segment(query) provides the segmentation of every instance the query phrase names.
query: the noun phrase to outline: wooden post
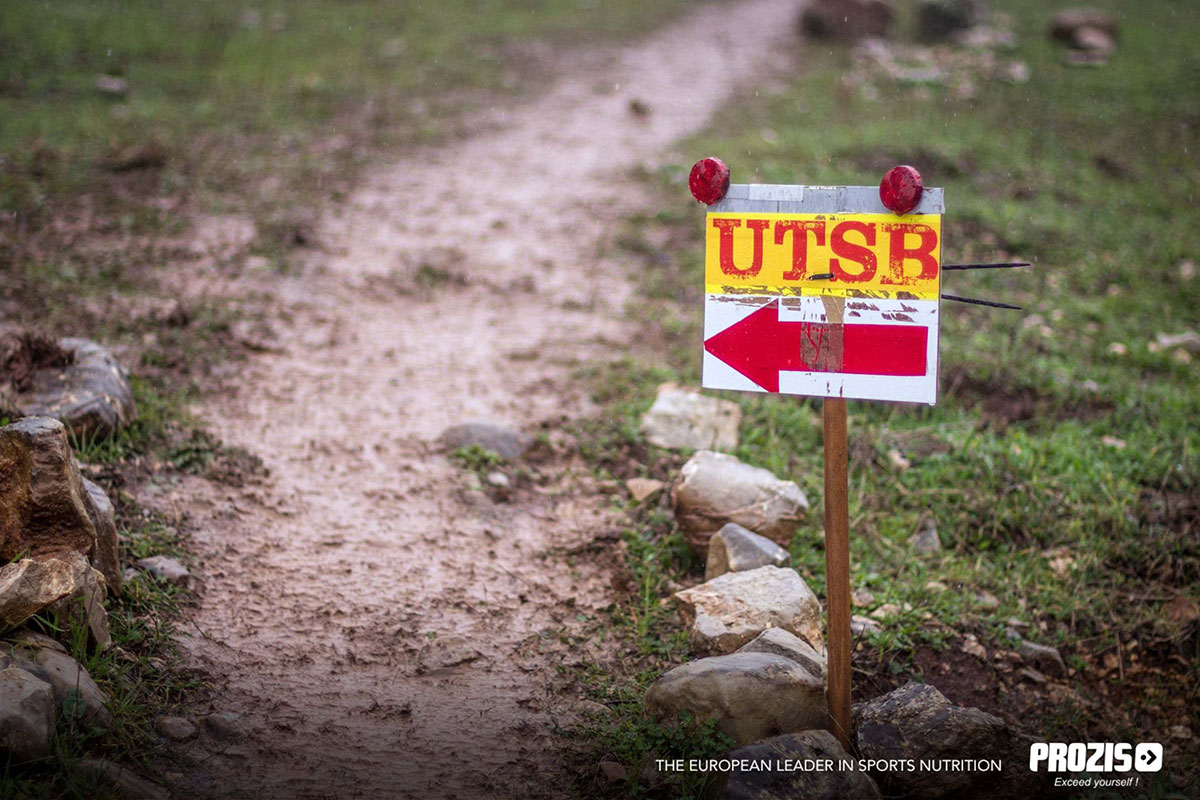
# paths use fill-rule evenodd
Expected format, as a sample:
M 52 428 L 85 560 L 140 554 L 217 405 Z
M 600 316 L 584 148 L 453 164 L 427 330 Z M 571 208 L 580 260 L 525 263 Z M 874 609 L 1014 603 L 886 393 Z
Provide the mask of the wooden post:
M 830 728 L 844 748 L 849 752 L 851 727 L 851 661 L 847 449 L 847 412 L 845 398 L 824 398 L 823 403 L 824 443 L 824 511 L 826 554 L 827 604 L 827 696 L 830 718 Z

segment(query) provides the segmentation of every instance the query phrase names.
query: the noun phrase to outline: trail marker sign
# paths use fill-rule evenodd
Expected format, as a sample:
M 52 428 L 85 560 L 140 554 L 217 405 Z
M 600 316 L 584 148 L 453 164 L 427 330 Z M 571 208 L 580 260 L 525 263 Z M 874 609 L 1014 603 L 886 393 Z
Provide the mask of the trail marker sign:
M 702 385 L 711 388 L 842 398 L 936 403 L 937 393 L 938 344 L 943 190 L 924 188 L 911 212 L 900 216 L 884 206 L 878 187 L 785 186 L 733 184 L 707 211 L 706 226 L 704 352 Z

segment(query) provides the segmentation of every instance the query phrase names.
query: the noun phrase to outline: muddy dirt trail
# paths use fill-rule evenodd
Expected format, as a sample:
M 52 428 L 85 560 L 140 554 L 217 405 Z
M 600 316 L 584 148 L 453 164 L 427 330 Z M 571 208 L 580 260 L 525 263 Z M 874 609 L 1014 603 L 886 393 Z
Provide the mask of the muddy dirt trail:
M 552 725 L 570 720 L 572 707 L 553 684 L 560 666 L 576 667 L 589 653 L 557 641 L 577 617 L 613 601 L 605 568 L 562 555 L 613 523 L 608 499 L 587 490 L 586 477 L 567 471 L 508 504 L 469 488 L 468 475 L 433 445 L 444 427 L 480 418 L 530 430 L 588 410 L 570 378 L 579 359 L 619 356 L 636 336 L 620 314 L 631 289 L 624 266 L 601 255 L 616 223 L 648 202 L 629 176 L 636 166 L 657 164 L 673 141 L 699 128 L 736 88 L 761 86 L 787 65 L 795 0 L 754 0 L 743 3 L 703 3 L 685 19 L 640 41 L 556 57 L 559 77 L 540 96 L 510 110 L 492 112 L 471 138 L 371 171 L 364 187 L 318 226 L 323 249 L 295 276 L 241 279 L 234 292 L 270 291 L 278 347 L 253 359 L 238 378 L 237 396 L 210 398 L 201 414 L 225 442 L 259 454 L 271 472 L 267 482 L 239 490 L 191 479 L 163 500 L 185 511 L 198 553 L 202 589 L 186 656 L 215 681 L 215 697 L 194 712 L 235 712 L 241 736 L 203 739 L 192 748 L 198 764 L 181 782 L 197 795 L 266 798 L 561 796 L 570 782 L 549 749 Z M 653 109 L 648 116 L 630 112 L 635 98 Z

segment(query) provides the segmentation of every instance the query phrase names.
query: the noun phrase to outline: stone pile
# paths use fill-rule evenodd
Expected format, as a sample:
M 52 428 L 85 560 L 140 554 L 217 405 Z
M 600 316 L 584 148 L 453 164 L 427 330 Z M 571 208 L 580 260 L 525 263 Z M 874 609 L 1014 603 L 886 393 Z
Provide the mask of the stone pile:
M 724 454 L 701 449 L 685 463 L 670 490 L 676 520 L 692 550 L 706 557 L 705 583 L 675 592 L 674 599 L 695 659 L 665 672 L 645 691 L 644 711 L 662 723 L 673 724 L 685 719 L 712 723 L 735 743 L 730 759 L 776 764 L 814 759 L 857 764 L 856 758 L 899 761 L 998 758 L 1007 766 L 1026 762 L 1029 744 L 998 718 L 978 710 L 953 705 L 933 687 L 913 683 L 854 708 L 853 755 L 845 751 L 830 732 L 826 695 L 827 663 L 820 603 L 799 573 L 790 567 L 787 548 L 808 505 L 798 485 Z M 1007 768 L 1003 773 L 957 769 L 917 773 L 831 769 L 733 771 L 720 777 L 708 796 L 736 800 L 784 798 L 877 798 L 1014 797 L 1050 796 L 1035 774 Z M 911 545 L 918 554 L 933 555 L 941 546 L 931 519 L 919 527 Z M 1057 651 L 1022 641 L 1031 661 L 1036 655 L 1051 666 Z
M 85 628 L 92 651 L 103 651 L 112 646 L 105 598 L 122 590 L 124 578 L 119 558 L 119 542 L 114 505 L 101 487 L 83 477 L 71 446 L 71 437 L 85 440 L 110 436 L 134 419 L 135 407 L 127 373 L 104 348 L 83 339 L 50 340 L 32 333 L 0 333 L 0 414 L 14 420 L 0 429 L 0 602 L 0 763 L 21 764 L 52 755 L 56 717 L 61 713 L 101 731 L 112 724 L 107 697 L 89 673 L 58 641 L 25 626 L 35 616 L 55 622 L 62 629 Z M 79 763 L 79 774 L 95 775 L 96 781 L 113 785 L 125 796 L 167 797 L 160 788 L 108 761 L 92 760 Z

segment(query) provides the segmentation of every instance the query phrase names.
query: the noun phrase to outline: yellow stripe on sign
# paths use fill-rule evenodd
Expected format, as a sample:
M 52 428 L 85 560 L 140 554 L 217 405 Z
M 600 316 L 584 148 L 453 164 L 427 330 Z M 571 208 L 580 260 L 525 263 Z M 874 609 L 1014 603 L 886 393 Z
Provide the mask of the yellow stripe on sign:
M 839 214 L 750 213 L 708 213 L 706 221 L 706 291 L 710 294 L 827 295 L 937 300 L 939 296 L 941 215 Z M 813 280 L 811 276 L 832 273 L 832 279 Z

